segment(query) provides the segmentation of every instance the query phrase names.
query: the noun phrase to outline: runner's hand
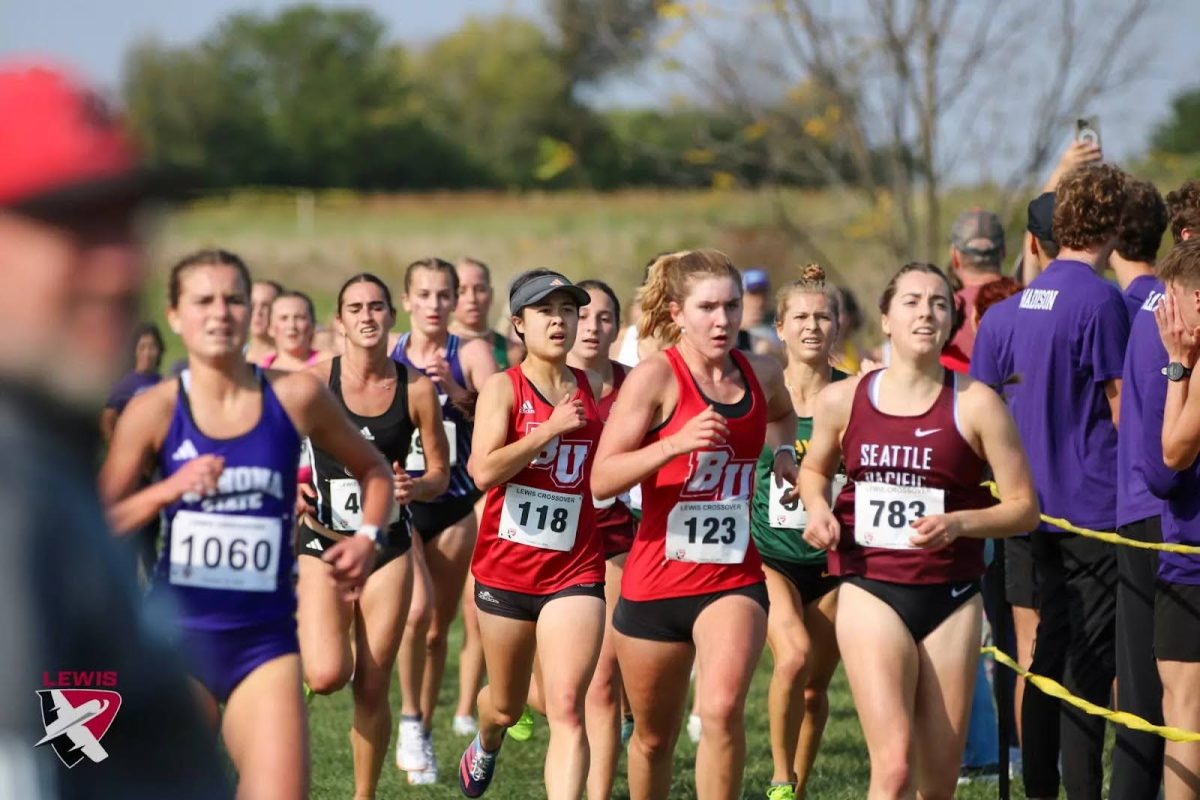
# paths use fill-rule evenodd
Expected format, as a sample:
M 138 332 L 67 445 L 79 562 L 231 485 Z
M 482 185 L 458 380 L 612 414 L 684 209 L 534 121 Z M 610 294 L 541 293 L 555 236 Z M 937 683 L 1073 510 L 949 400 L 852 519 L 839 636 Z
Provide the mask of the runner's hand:
M 394 500 L 399 505 L 406 505 L 411 503 L 414 480 L 401 466 L 397 460 L 392 463 L 392 468 L 394 480 Z
M 729 431 L 726 419 L 713 409 L 711 405 L 702 412 L 689 420 L 679 431 L 662 441 L 669 455 L 674 456 L 724 444 Z
M 204 454 L 190 460 L 165 481 L 166 486 L 170 488 L 171 502 L 181 500 L 194 503 L 207 496 L 215 494 L 220 476 L 224 468 L 224 457 L 213 454 Z
M 1185 322 L 1178 304 L 1170 292 L 1164 293 L 1155 309 L 1155 318 L 1161 339 L 1170 361 L 1182 363 L 1187 368 L 1194 367 L 1200 354 L 1200 328 L 1189 327 Z
M 783 493 L 781 500 L 785 505 L 798 499 L 799 494 L 797 485 L 798 481 L 798 466 L 792 452 L 784 451 L 776 454 L 773 464 L 771 479 L 776 481 L 776 485 L 790 484 L 791 488 Z
M 317 496 L 315 488 L 311 484 L 303 483 L 298 485 L 295 507 L 295 518 L 299 519 L 306 514 L 313 512 L 315 503 L 309 501 L 315 501 Z
M 426 374 L 440 391 L 446 394 L 453 401 L 461 398 L 467 394 L 467 389 L 456 381 L 449 363 L 446 358 L 444 349 L 438 349 L 433 359 L 426 367 Z
M 582 428 L 586 423 L 586 418 L 583 401 L 578 399 L 573 399 L 571 394 L 562 399 L 559 404 L 554 407 L 551 417 L 545 424 L 557 435 L 571 432 Z
M 376 557 L 376 549 L 374 541 L 364 536 L 352 535 L 340 540 L 326 551 L 321 559 L 332 567 L 331 578 L 343 600 L 349 602 L 357 600 Z
M 913 547 L 934 550 L 941 549 L 953 543 L 961 534 L 961 526 L 955 517 L 948 514 L 921 517 L 910 525 L 917 533 L 908 540 Z
M 803 534 L 803 539 L 810 545 L 819 549 L 830 549 L 836 545 L 840 537 L 840 526 L 831 509 L 809 510 L 808 523 Z

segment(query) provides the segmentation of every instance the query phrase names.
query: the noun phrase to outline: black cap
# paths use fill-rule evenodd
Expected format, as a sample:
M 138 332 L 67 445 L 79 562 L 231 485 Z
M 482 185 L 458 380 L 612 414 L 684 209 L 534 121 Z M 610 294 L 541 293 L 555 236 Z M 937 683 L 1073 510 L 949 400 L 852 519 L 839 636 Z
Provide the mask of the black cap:
M 529 278 L 522 275 L 513 280 L 509 293 L 509 314 L 516 315 L 525 307 L 536 304 L 554 292 L 561 291 L 568 293 L 579 306 L 590 304 L 590 296 L 587 291 L 575 285 L 568 279 L 559 273 L 548 270 Z
M 1057 243 L 1053 233 L 1052 221 L 1056 195 L 1052 192 L 1045 192 L 1029 203 L 1027 214 L 1027 230 L 1039 240 Z

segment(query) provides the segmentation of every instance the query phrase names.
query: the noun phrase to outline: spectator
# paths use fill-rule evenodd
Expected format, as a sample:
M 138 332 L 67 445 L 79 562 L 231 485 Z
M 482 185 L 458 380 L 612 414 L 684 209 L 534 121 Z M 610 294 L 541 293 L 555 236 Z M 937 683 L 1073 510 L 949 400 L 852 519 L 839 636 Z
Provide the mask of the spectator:
M 118 367 L 133 328 L 145 272 L 137 220 L 146 200 L 165 191 L 159 181 L 139 167 L 121 128 L 105 111 L 103 101 L 55 70 L 23 64 L 0 66 L 0 308 L 0 450 L 0 486 L 6 513 L 0 529 L 0 627 L 6 639 L 0 650 L 0 755 L 6 796 L 26 798 L 204 798 L 229 796 L 223 772 L 177 658 L 142 614 L 132 571 L 116 554 L 97 495 L 92 468 L 99 443 L 94 414 Z M 72 753 L 67 737 L 33 748 L 46 731 L 32 692 L 43 687 L 43 672 L 100 670 L 113 673 L 121 698 L 120 711 L 100 743 L 113 757 L 73 770 L 62 766 L 52 747 Z
M 142 391 L 159 382 L 161 363 L 165 348 L 158 326 L 151 322 L 143 322 L 135 329 L 133 338 L 132 359 L 132 369 L 113 386 L 100 416 L 100 427 L 105 443 L 109 442 L 118 417 L 131 399 Z
M 1122 368 L 1129 324 L 1124 300 L 1117 288 L 1097 275 L 1116 240 L 1127 185 L 1124 174 L 1108 164 L 1073 169 L 1057 186 L 1052 228 L 1060 249 L 1057 258 L 1021 293 L 1009 333 L 1013 369 L 1023 380 L 1015 389 L 1012 410 L 1025 446 L 1044 513 L 1090 529 L 1114 530 L 1116 521 L 1116 455 Z M 1069 691 L 1099 705 L 1107 704 L 1114 675 L 1115 554 L 1108 544 L 1065 534 L 1044 522 L 1030 539 L 1038 576 L 1039 617 L 1031 672 L 1062 679 Z M 1038 691 L 1027 690 L 1023 702 L 1023 770 L 1028 798 L 1056 797 L 1060 786 L 1056 753 L 1062 745 L 1062 780 L 1070 798 L 1100 798 L 1103 784 L 1103 723 Z
M 1159 192 L 1152 183 L 1130 179 L 1127 183 L 1125 202 L 1118 226 L 1117 241 L 1109 259 L 1119 286 L 1124 294 L 1131 318 L 1140 309 L 1156 281 L 1155 264 L 1158 250 L 1168 223 L 1166 206 Z
M 840 297 L 838 331 L 839 340 L 834 352 L 834 367 L 847 374 L 853 375 L 859 372 L 864 358 L 868 357 L 858 343 L 858 336 L 863 329 L 865 320 L 861 307 L 854 293 L 848 287 L 837 287 Z
M 776 355 L 782 360 L 782 347 L 775 328 L 769 275 L 763 268 L 750 267 L 742 272 L 743 294 L 742 300 L 743 308 L 742 323 L 738 338 L 738 348 L 756 353 Z
M 999 278 L 1005 255 L 1005 238 L 1003 226 L 995 213 L 976 208 L 959 214 L 952 228 L 950 258 L 953 273 L 962 287 L 955 295 L 965 320 L 973 317 L 975 298 L 981 287 Z M 949 343 L 970 360 L 976 333 L 971 326 L 963 325 Z

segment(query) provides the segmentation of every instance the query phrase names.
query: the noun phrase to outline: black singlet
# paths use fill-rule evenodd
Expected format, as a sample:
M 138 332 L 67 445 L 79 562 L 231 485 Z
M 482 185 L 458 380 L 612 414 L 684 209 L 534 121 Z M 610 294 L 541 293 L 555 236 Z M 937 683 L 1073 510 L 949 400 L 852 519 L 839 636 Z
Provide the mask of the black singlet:
M 403 463 L 409 450 L 414 428 L 408 408 L 407 369 L 403 364 L 396 363 L 397 381 L 392 404 L 382 415 L 373 417 L 356 414 L 348 408 L 341 389 L 341 356 L 332 359 L 329 380 L 329 387 L 352 423 L 384 456 L 390 466 L 395 460 Z M 313 485 L 318 493 L 314 517 L 321 523 L 336 532 L 353 532 L 361 525 L 361 491 L 358 481 L 351 476 L 342 464 L 310 442 L 308 446 L 313 467 Z M 392 527 L 407 525 L 407 515 L 400 513 L 398 506 Z

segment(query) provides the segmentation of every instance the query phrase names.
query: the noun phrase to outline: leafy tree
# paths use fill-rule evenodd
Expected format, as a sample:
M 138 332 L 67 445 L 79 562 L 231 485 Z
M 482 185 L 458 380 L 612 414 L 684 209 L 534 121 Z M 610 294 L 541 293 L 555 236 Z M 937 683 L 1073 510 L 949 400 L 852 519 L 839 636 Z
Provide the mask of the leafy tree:
M 1157 151 L 1174 154 L 1191 154 L 1200 153 L 1200 87 L 1180 93 L 1172 99 L 1170 117 L 1156 128 L 1152 140 L 1153 148 Z

